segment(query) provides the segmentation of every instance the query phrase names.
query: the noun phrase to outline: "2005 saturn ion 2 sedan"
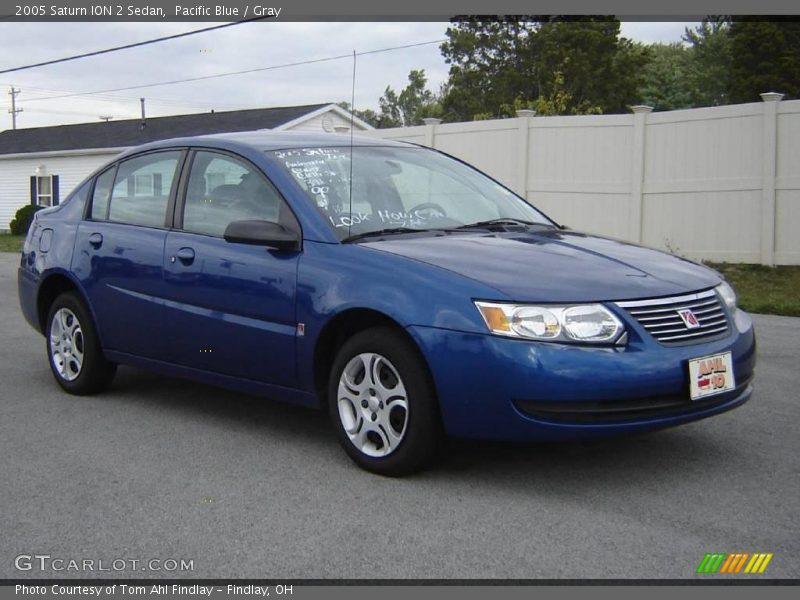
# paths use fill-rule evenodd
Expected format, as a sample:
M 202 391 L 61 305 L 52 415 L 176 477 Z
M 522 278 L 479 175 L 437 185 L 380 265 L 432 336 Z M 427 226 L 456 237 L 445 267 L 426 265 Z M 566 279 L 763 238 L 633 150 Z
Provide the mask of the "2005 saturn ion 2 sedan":
M 61 388 L 76 395 L 97 392 L 110 385 L 118 364 L 133 365 L 300 404 L 327 408 L 344 449 L 364 469 L 392 476 L 426 466 L 443 435 L 514 441 L 551 441 L 647 431 L 701 419 L 739 406 L 751 397 L 756 344 L 751 319 L 737 307 L 734 291 L 714 270 L 655 250 L 564 229 L 500 184 L 463 163 L 438 152 L 408 144 L 336 135 L 249 133 L 162 141 L 128 151 L 84 181 L 62 205 L 38 212 L 25 242 L 18 277 L 21 307 L 27 320 L 45 336 L 50 367 Z

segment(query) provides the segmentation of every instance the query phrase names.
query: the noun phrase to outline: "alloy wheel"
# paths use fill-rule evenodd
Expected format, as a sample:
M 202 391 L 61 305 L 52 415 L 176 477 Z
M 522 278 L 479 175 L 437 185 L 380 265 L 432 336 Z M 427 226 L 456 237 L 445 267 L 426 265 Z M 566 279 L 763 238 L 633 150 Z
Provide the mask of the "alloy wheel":
M 338 387 L 338 413 L 343 427 L 352 444 L 362 453 L 371 457 L 384 457 L 395 451 L 401 444 L 405 436 L 408 422 L 408 400 L 405 386 L 397 370 L 387 358 L 377 353 L 362 353 L 355 356 L 347 363 L 340 376 Z
M 66 381 L 73 381 L 80 375 L 84 359 L 84 335 L 79 321 L 74 312 L 67 308 L 61 307 L 53 316 L 50 327 L 50 337 L 49 341 L 51 353 L 51 361 L 58 375 Z

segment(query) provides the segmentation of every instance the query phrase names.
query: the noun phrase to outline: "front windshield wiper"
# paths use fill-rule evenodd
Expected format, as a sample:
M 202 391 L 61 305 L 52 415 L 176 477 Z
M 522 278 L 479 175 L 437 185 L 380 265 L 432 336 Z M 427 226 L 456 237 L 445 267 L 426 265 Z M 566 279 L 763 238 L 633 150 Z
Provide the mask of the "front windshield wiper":
M 390 235 L 406 233 L 416 233 L 431 230 L 425 229 L 415 229 L 404 227 L 394 227 L 392 228 L 388 228 L 365 232 L 353 235 L 342 240 L 343 243 L 351 242 L 370 237 L 375 237 L 385 235 Z
M 359 233 L 343 239 L 341 243 L 347 243 L 357 241 L 365 238 L 408 233 L 435 232 L 441 232 L 445 233 L 453 231 L 476 229 L 486 229 L 493 226 L 503 226 L 512 225 L 529 227 L 531 226 L 553 228 L 554 226 L 547 223 L 535 222 L 512 218 L 503 217 L 454 227 L 442 228 L 427 228 L 417 229 L 405 227 L 394 227 Z
M 545 223 L 528 221 L 514 218 L 503 217 L 499 218 L 463 225 L 452 229 L 463 229 L 484 228 L 492 226 L 519 225 L 522 226 L 532 226 L 553 227 L 549 224 Z

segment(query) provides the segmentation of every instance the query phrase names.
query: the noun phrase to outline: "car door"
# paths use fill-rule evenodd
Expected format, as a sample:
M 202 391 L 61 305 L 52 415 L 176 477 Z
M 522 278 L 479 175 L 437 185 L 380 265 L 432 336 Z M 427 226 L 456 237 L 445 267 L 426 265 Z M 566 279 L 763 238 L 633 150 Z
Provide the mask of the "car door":
M 275 221 L 299 232 L 299 226 L 291 211 L 274 187 L 257 167 L 240 157 L 228 153 L 199 150 L 192 153 L 176 210 L 176 227 L 167 234 L 164 252 L 166 311 L 165 332 L 170 339 L 172 360 L 182 365 L 217 373 L 290 387 L 296 385 L 295 346 L 295 293 L 298 252 L 273 250 L 260 246 L 228 242 L 222 237 L 227 225 L 235 220 L 256 219 Z
M 73 273 L 81 280 L 93 308 L 103 344 L 106 349 L 148 358 L 164 359 L 166 346 L 163 336 L 164 309 L 161 302 L 163 279 L 163 249 L 167 230 L 168 208 L 177 188 L 177 175 L 186 152 L 181 150 L 169 150 L 144 154 L 124 160 L 103 172 L 96 178 L 87 217 L 78 227 L 72 266 Z

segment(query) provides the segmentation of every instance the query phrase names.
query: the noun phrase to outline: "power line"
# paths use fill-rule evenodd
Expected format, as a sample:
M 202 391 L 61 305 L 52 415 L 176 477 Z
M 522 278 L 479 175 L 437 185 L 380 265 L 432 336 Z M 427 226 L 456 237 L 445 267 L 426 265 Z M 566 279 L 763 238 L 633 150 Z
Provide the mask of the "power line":
M 148 96 L 147 98 L 149 102 L 168 105 L 170 104 L 186 106 L 194 106 L 203 108 L 209 105 L 205 102 L 196 102 L 181 100 L 174 98 L 164 98 Z M 74 90 L 64 89 L 43 88 L 25 85 L 26 93 L 30 93 L 49 98 L 53 94 L 66 94 L 81 93 Z M 91 94 L 101 101 L 110 102 L 139 101 L 139 95 L 123 95 L 101 94 Z M 214 105 L 219 106 L 238 107 L 243 105 L 240 103 L 223 103 L 214 101 Z M 0 87 L 14 87 L 14 84 L 7 82 L 0 82 Z M 75 100 L 93 100 L 92 98 L 80 97 L 76 97 Z
M 62 58 L 23 66 L 0 70 L 0 74 L 4 74 L 71 61 L 75 60 L 143 46 L 194 35 L 250 22 L 262 20 L 269 17 L 256 17 L 250 19 L 229 23 L 172 35 L 115 47 Z
M 47 108 L 49 104 L 28 107 L 27 112 L 32 114 L 45 113 L 80 114 L 93 115 L 99 110 L 111 111 L 117 113 L 121 112 L 127 114 L 135 115 L 137 111 L 130 108 L 135 103 L 138 107 L 140 100 L 140 96 L 108 96 L 100 95 L 91 97 L 87 96 L 68 99 L 57 106 L 70 106 L 66 104 L 72 100 L 82 101 L 84 105 L 76 106 L 78 111 L 59 110 Z M 168 108 L 178 107 L 191 112 L 207 112 L 213 108 L 221 109 L 239 110 L 250 106 L 246 103 L 227 103 L 215 101 L 196 102 L 165 99 L 147 96 L 148 104 Z M 3 101 L 0 97 L 0 114 L 12 108 L 10 100 Z M 113 106 L 113 108 L 101 108 L 80 110 L 87 103 L 102 105 Z M 51 93 L 56 92 L 68 92 L 72 90 L 46 90 Z M 0 84 L 0 88 L 4 85 L 11 89 L 11 84 Z M 25 90 L 28 95 L 31 89 L 26 86 Z M 36 98 L 35 96 L 26 98 L 30 100 Z M 35 93 L 41 94 L 44 92 L 40 91 Z
M 93 112 L 89 111 L 74 111 L 51 109 L 38 109 L 31 111 L 26 111 L 29 113 L 34 114 L 58 114 L 78 116 L 91 117 L 97 117 L 97 111 Z M 126 118 L 135 118 L 135 113 L 131 111 L 129 116 L 124 117 Z
M 333 61 L 352 58 L 353 53 L 334 56 L 269 66 L 238 71 L 167 81 L 86 92 L 77 92 L 68 94 L 28 99 L 28 102 L 58 99 L 80 96 L 101 94 L 170 85 L 252 73 Z M 441 43 L 447 41 L 442 39 L 360 52 L 356 52 L 356 56 L 361 56 L 381 53 L 421 46 Z
M 90 94 L 92 95 L 78 96 L 71 99 L 85 101 L 122 103 L 133 102 L 139 102 L 139 96 L 127 95 L 97 94 Z M 73 90 L 33 88 L 26 85 L 26 92 L 37 95 L 28 98 L 28 100 L 50 99 L 53 94 L 82 94 Z M 191 101 L 147 96 L 148 102 L 152 102 L 157 104 L 196 107 L 204 107 L 208 106 L 208 102 Z M 232 107 L 241 106 L 241 103 L 222 103 L 214 101 L 214 106 L 228 106 Z M 10 87 L 10 83 L 5 85 Z

